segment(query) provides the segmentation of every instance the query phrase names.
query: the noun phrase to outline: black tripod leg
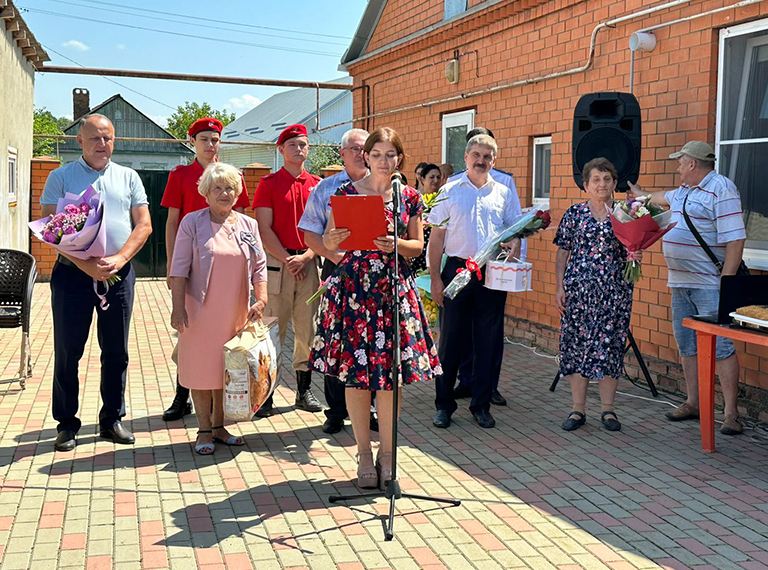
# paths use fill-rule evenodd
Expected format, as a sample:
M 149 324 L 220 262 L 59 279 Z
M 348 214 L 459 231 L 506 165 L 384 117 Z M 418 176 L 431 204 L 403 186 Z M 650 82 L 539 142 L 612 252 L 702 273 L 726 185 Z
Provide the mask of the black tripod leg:
M 427 496 L 418 495 L 407 493 L 403 493 L 401 497 L 412 499 L 433 501 L 434 502 L 450 504 L 454 506 L 458 506 L 462 503 L 460 500 L 444 498 L 440 498 Z
M 642 372 L 647 382 L 651 392 L 654 397 L 658 397 L 658 392 L 652 379 L 634 338 L 630 330 L 628 330 L 628 341 L 638 362 Z
M 556 388 L 561 377 L 559 371 L 556 374 L 554 379 L 549 389 L 552 392 L 554 392 Z

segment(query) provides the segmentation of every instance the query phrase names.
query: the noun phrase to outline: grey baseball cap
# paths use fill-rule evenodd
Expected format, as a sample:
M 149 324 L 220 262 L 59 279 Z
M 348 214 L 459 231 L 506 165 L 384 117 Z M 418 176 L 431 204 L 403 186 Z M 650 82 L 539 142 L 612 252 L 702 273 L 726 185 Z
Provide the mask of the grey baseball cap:
M 681 156 L 686 155 L 699 160 L 714 162 L 716 159 L 714 150 L 708 143 L 701 141 L 689 141 L 684 145 L 680 151 L 673 153 L 668 156 L 672 159 L 676 159 Z

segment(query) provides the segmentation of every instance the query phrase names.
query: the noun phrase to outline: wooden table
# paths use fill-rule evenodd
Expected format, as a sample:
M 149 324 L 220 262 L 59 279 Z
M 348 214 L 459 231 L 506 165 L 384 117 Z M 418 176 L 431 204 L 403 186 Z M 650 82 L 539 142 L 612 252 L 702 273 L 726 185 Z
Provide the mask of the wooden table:
M 720 325 L 687 318 L 682 321 L 683 326 L 696 331 L 697 335 L 697 350 L 699 405 L 702 446 L 702 451 L 711 453 L 715 451 L 714 426 L 714 389 L 716 336 L 768 347 L 768 334 L 743 328 L 732 328 L 728 325 Z

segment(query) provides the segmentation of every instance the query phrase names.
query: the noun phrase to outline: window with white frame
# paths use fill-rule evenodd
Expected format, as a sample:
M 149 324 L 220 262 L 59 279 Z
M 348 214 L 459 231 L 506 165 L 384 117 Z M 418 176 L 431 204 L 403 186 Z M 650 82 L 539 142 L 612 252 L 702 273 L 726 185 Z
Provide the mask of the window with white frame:
M 18 152 L 16 148 L 12 147 L 7 147 L 8 155 L 8 168 L 7 170 L 8 174 L 7 197 L 9 203 L 16 202 L 17 198 L 17 174 Z
M 533 178 L 532 182 L 533 196 L 533 206 L 544 206 L 548 208 L 549 204 L 550 192 L 551 150 L 551 136 L 544 136 L 533 138 Z
M 469 110 L 465 111 L 442 115 L 442 162 L 451 164 L 456 172 L 460 171 L 465 169 L 464 156 L 466 145 L 466 135 L 470 130 L 474 129 L 474 122 L 475 110 Z
M 444 20 L 447 20 L 454 16 L 455 16 L 467 10 L 467 0 L 444 0 Z
M 768 154 L 768 20 L 761 20 L 721 30 L 718 84 L 718 110 L 716 136 L 717 170 L 735 183 L 740 192 L 747 235 L 744 257 L 751 268 L 768 269 L 768 191 L 764 185 L 768 177 L 768 162 L 765 158 Z

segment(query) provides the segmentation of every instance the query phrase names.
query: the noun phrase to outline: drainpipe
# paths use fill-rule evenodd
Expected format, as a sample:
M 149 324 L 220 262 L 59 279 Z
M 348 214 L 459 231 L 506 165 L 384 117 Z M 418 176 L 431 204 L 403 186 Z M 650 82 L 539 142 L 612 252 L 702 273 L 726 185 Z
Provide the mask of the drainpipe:
M 598 24 L 592 31 L 588 58 L 585 64 L 579 67 L 532 78 L 517 81 L 477 91 L 465 93 L 444 98 L 375 113 L 361 116 L 352 119 L 353 123 L 359 121 L 379 117 L 450 102 L 467 99 L 473 97 L 508 89 L 514 87 L 533 84 L 548 80 L 577 74 L 588 70 L 593 65 L 596 48 L 596 39 L 599 32 L 604 28 L 613 27 L 618 24 L 663 10 L 689 3 L 693 0 L 675 0 L 661 5 L 646 9 Z M 344 122 L 327 126 L 319 130 L 327 130 L 348 123 Z M 752 3 L 763 0 L 745 0 L 747 2 Z M 745 3 L 740 1 L 739 5 Z

